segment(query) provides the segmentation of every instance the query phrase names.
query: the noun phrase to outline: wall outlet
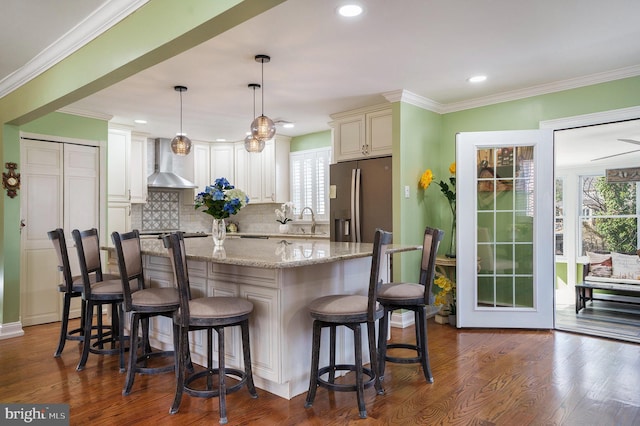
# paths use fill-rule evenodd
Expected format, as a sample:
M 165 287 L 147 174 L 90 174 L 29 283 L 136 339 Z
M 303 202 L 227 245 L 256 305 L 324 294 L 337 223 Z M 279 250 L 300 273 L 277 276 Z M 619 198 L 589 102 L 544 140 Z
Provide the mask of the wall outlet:
M 405 185 L 404 190 L 404 194 L 405 198 L 410 198 L 410 189 L 409 185 Z

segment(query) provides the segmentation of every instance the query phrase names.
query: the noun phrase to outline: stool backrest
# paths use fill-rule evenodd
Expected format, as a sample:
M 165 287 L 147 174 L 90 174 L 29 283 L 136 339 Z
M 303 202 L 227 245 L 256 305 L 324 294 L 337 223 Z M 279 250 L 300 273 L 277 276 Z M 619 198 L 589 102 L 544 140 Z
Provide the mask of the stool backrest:
M 77 251 L 79 264 L 84 286 L 85 298 L 89 298 L 91 294 L 91 275 L 94 274 L 95 276 L 94 282 L 98 282 L 103 280 L 98 232 L 96 228 L 83 231 L 76 229 L 72 230 L 72 235 Z
M 429 305 L 435 274 L 435 265 L 438 248 L 441 241 L 444 235 L 444 231 L 434 228 L 426 227 L 424 234 L 423 247 L 419 283 L 425 286 L 424 299 L 425 305 Z
M 63 277 L 65 288 L 67 293 L 72 293 L 73 281 L 65 238 L 63 229 L 58 228 L 51 231 L 47 232 L 49 238 L 52 242 L 58 259 L 58 270 L 63 273 Z
M 164 236 L 163 241 L 164 245 L 167 249 L 170 258 L 179 292 L 180 308 L 175 317 L 179 319 L 181 324 L 188 324 L 190 317 L 189 301 L 191 297 L 186 258 L 186 252 L 183 233 L 179 231 Z
M 374 321 L 376 320 L 375 316 L 377 303 L 377 291 L 382 282 L 380 278 L 380 267 L 382 263 L 383 257 L 386 253 L 386 246 L 392 243 L 392 233 L 380 229 L 376 229 L 374 237 L 372 258 L 368 296 L 368 321 Z
M 132 299 L 131 294 L 137 290 L 141 290 L 145 288 L 142 254 L 141 251 L 139 231 L 135 229 L 127 233 L 113 232 L 111 236 L 115 247 L 116 255 L 122 284 L 126 312 L 132 310 Z

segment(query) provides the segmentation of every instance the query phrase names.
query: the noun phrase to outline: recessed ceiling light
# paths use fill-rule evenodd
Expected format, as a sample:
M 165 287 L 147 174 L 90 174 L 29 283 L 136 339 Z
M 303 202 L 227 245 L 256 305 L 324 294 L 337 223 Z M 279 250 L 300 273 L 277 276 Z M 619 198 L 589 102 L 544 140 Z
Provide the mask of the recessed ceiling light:
M 134 122 L 138 124 L 147 124 L 147 121 L 142 119 L 135 119 Z
M 218 138 L 217 137 L 216 142 L 226 142 L 226 139 L 224 138 Z
M 467 81 L 473 83 L 477 83 L 484 82 L 487 78 L 487 76 L 483 75 L 476 75 L 478 76 L 473 76 L 467 79 Z
M 358 16 L 363 12 L 363 8 L 359 5 L 355 4 L 347 4 L 338 8 L 338 12 L 341 16 L 348 17 L 353 17 Z
M 286 128 L 293 128 L 295 127 L 294 123 L 286 123 L 281 127 Z

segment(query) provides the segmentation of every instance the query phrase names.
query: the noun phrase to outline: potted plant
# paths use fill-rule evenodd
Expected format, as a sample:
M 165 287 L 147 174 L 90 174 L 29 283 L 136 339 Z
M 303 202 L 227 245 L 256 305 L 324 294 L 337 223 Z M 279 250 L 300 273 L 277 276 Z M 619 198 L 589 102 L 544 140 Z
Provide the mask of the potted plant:
M 293 202 L 286 202 L 281 205 L 280 209 L 275 209 L 276 218 L 276 222 L 280 223 L 279 228 L 279 233 L 290 233 L 290 226 L 289 222 L 293 220 L 288 216 L 292 215 L 293 209 Z

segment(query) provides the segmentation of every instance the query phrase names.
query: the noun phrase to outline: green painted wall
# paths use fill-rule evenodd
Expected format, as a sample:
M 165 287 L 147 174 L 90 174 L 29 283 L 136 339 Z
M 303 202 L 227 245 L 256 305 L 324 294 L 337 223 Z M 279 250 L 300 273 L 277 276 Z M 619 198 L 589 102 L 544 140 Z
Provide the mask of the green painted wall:
M 108 122 L 103 120 L 82 117 L 56 112 L 37 119 L 20 127 L 21 131 L 40 134 L 80 139 L 100 141 L 106 142 L 108 138 Z
M 439 195 L 432 190 L 427 193 L 417 188 L 420 177 L 426 168 L 435 167 L 438 171 L 441 161 L 440 145 L 442 120 L 440 115 L 406 103 L 397 102 L 392 105 L 393 137 L 393 221 L 394 243 L 411 244 L 422 244 L 425 226 L 438 226 L 442 212 L 437 204 L 432 201 Z M 399 254 L 394 257 L 394 280 L 405 280 L 416 281 L 419 276 L 420 252 L 416 251 Z M 410 198 L 404 198 L 404 186 L 409 186 Z M 449 160 L 445 159 L 447 169 Z
M 9 160 L 19 163 L 19 134 L 16 126 L 23 126 L 73 102 L 81 99 L 193 47 L 281 3 L 286 0 L 183 0 L 179 2 L 172 0 L 155 0 L 149 2 L 132 14 L 45 72 L 0 99 L 0 141 L 1 151 L 0 165 Z M 5 195 L 0 203 L 0 218 L 4 225 L 0 243 L 0 268 L 2 272 L 0 318 L 0 324 L 15 323 L 19 321 L 19 264 L 7 252 L 7 248 L 19 247 L 19 203 L 17 199 L 7 200 Z M 51 134 L 44 125 L 38 131 Z
M 292 138 L 290 144 L 290 151 L 293 152 L 306 150 L 315 149 L 326 147 L 330 147 L 332 142 L 331 131 L 327 129 L 327 131 L 318 132 L 295 137 Z

